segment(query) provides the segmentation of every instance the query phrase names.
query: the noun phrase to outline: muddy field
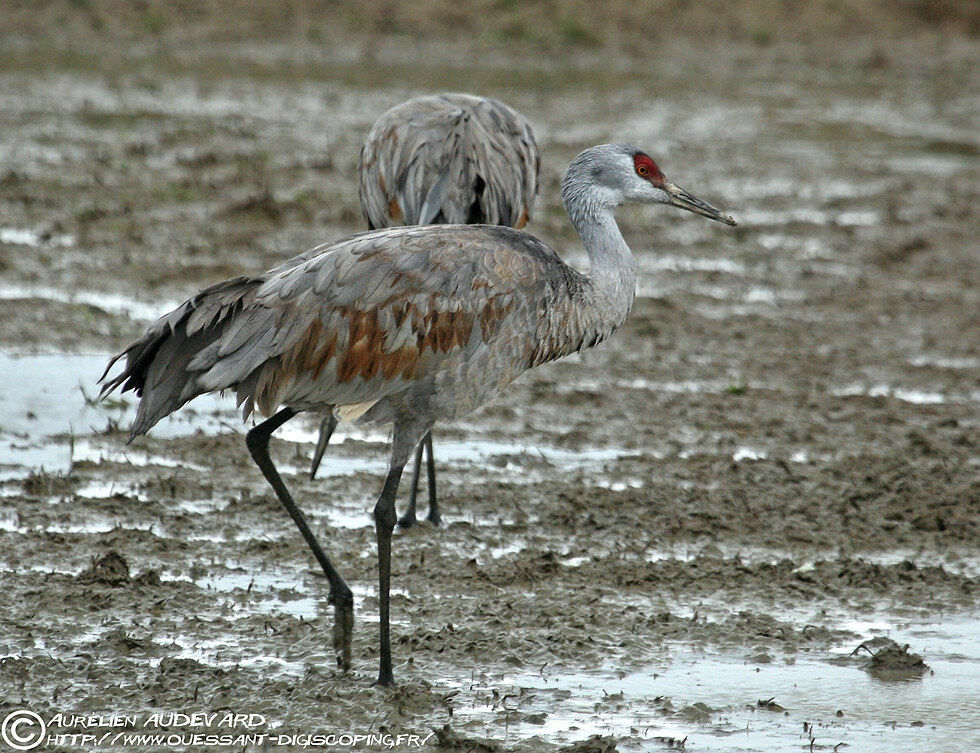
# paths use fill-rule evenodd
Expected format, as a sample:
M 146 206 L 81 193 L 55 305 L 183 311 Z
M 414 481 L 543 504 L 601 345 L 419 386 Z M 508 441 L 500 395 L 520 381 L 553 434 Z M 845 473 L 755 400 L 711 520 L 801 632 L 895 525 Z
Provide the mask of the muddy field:
M 263 716 L 253 734 L 430 734 L 424 746 L 470 751 L 630 750 L 755 751 L 975 751 L 980 734 L 980 614 L 977 606 L 980 439 L 980 191 L 976 43 L 923 37 L 883 47 L 720 46 L 707 57 L 688 47 L 652 59 L 573 57 L 566 67 L 550 59 L 417 65 L 414 49 L 326 54 L 315 45 L 190 45 L 41 56 L 13 43 L 0 58 L 0 585 L 0 711 L 95 714 L 230 712 Z M 590 144 L 621 139 L 648 148 L 671 178 L 739 219 L 735 230 L 668 209 L 623 210 L 620 224 L 638 259 L 641 289 L 628 325 L 598 349 L 526 374 L 499 403 L 435 433 L 444 524 L 401 531 L 395 538 L 393 616 L 396 691 L 373 688 L 377 659 L 376 559 L 371 511 L 385 467 L 385 436 L 342 426 L 316 482 L 305 477 L 317 422 L 297 418 L 274 439 L 273 454 L 356 597 L 354 671 L 335 669 L 325 585 L 305 545 L 248 458 L 232 399 L 202 399 L 130 446 L 125 443 L 132 401 L 92 402 L 104 361 L 159 314 L 210 281 L 266 268 L 314 244 L 361 229 L 353 167 L 361 140 L 379 113 L 412 94 L 445 88 L 498 96 L 524 112 L 536 127 L 545 160 L 538 208 L 529 228 L 582 268 L 586 261 L 560 206 L 557 184 L 569 158 Z M 264 738 L 254 749 L 304 749 L 302 740 Z M 39 749 L 78 750 L 87 744 L 62 738 Z M 160 748 L 203 749 L 183 739 Z

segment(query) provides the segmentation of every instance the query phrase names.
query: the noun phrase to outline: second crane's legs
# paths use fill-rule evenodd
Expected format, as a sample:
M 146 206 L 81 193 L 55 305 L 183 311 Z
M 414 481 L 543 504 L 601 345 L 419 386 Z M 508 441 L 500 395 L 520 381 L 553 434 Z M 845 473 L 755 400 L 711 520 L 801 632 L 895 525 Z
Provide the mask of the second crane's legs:
M 438 508 L 436 490 L 436 477 L 431 432 L 428 432 L 416 451 L 413 463 L 413 472 L 410 491 L 409 505 L 402 517 L 397 522 L 400 527 L 407 528 L 416 524 L 417 496 L 419 488 L 422 456 L 424 450 L 426 456 L 427 472 L 427 485 L 429 509 L 427 520 L 434 525 L 440 525 L 441 517 Z M 318 440 L 311 465 L 310 479 L 313 480 L 330 439 L 338 423 L 332 413 L 323 418 L 320 426 Z
M 440 525 L 441 519 L 437 504 L 435 470 L 431 430 L 425 436 L 416 451 L 414 457 L 413 472 L 409 500 L 409 505 L 402 517 L 398 521 L 398 525 L 403 528 L 408 528 L 417 524 L 416 505 L 423 452 L 425 453 L 427 464 L 427 484 L 429 511 L 426 519 L 434 525 Z

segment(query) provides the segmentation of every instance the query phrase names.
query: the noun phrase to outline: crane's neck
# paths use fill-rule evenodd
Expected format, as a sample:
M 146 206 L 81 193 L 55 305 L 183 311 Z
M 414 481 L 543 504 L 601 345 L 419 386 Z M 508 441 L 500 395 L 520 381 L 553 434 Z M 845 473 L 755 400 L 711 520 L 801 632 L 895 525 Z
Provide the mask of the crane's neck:
M 582 302 L 591 313 L 587 326 L 595 329 L 600 341 L 624 322 L 633 304 L 636 287 L 636 269 L 635 260 L 620 231 L 614 216 L 615 197 L 608 195 L 608 190 L 594 185 L 580 189 L 566 184 L 563 191 L 563 200 L 570 219 L 580 237 L 589 256 L 590 266 L 588 277 L 593 286 L 583 294 L 588 300 Z

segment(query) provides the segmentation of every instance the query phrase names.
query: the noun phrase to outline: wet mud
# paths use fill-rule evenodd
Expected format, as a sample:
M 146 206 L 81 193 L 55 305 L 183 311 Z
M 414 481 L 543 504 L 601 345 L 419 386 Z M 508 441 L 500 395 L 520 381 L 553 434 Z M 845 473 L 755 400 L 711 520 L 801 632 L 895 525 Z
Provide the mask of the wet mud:
M 354 169 L 359 144 L 378 113 L 422 88 L 397 83 L 387 62 L 350 80 L 344 66 L 277 67 L 283 49 L 249 49 L 252 68 L 164 67 L 157 57 L 80 65 L 60 58 L 42 73 L 0 63 L 0 377 L 0 654 L 0 710 L 137 714 L 222 710 L 263 715 L 265 732 L 434 734 L 425 746 L 464 751 L 742 750 L 969 751 L 980 714 L 980 615 L 977 611 L 980 407 L 980 213 L 975 44 L 922 41 L 892 52 L 855 47 L 844 58 L 736 46 L 651 69 L 620 60 L 611 86 L 596 87 L 576 69 L 538 77 L 432 67 L 431 86 L 497 95 L 530 116 L 545 156 L 539 206 L 529 228 L 581 267 L 586 261 L 558 203 L 558 180 L 570 156 L 591 143 L 622 139 L 648 147 L 671 178 L 739 219 L 735 231 L 663 208 L 623 211 L 620 224 L 637 257 L 641 288 L 630 321 L 602 347 L 527 374 L 495 405 L 435 433 L 443 526 L 420 525 L 395 535 L 392 612 L 397 689 L 375 689 L 378 609 L 372 508 L 385 468 L 384 434 L 342 426 L 316 481 L 306 478 L 317 419 L 299 417 L 273 439 L 273 456 L 355 595 L 354 669 L 343 675 L 333 655 L 326 581 L 245 450 L 232 399 L 204 398 L 130 445 L 125 442 L 133 398 L 95 403 L 95 383 L 106 359 L 158 314 L 208 282 L 266 268 L 317 243 L 360 229 Z

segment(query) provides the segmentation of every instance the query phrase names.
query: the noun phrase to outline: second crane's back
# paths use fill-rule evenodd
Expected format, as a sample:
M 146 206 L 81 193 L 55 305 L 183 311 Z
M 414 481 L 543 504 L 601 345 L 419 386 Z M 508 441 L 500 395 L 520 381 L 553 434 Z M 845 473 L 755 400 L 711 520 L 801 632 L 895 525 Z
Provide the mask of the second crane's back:
M 393 107 L 378 119 L 369 134 L 359 159 L 360 199 L 363 213 L 370 228 L 420 224 L 455 224 L 474 223 L 523 227 L 530 219 L 537 191 L 540 157 L 530 124 L 521 114 L 497 100 L 462 94 L 442 94 L 418 97 Z

